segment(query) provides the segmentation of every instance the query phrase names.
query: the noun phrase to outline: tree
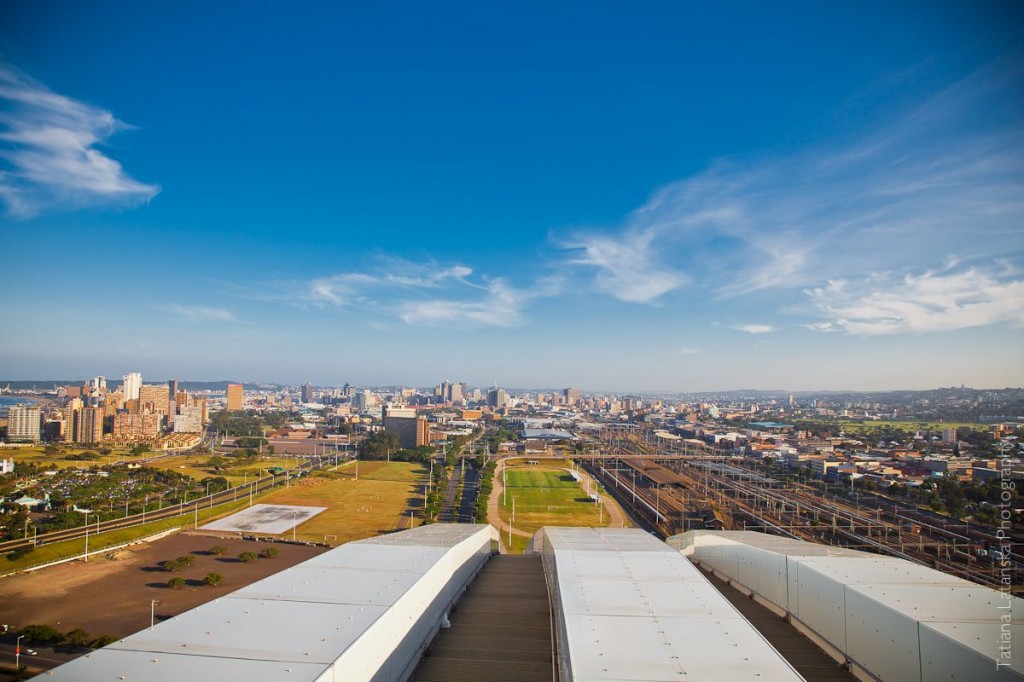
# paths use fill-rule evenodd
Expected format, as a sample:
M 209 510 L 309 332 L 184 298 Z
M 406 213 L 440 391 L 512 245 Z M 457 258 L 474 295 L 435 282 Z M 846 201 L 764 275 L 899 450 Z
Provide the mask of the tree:
M 265 558 L 273 558 L 279 554 L 279 550 L 274 547 L 269 547 L 260 551 L 259 556 Z
M 223 576 L 221 574 L 214 572 L 209 572 L 204 578 L 204 583 L 211 586 L 215 586 L 220 584 L 223 580 Z
M 187 567 L 192 565 L 195 561 L 196 557 L 192 554 L 188 554 L 180 557 L 176 560 L 181 566 Z
M 218 545 L 214 545 L 209 551 L 211 555 L 218 556 L 222 556 L 227 550 L 226 546 Z
M 85 646 L 90 639 L 90 636 L 88 632 L 81 628 L 76 628 L 65 634 L 65 641 L 74 646 Z
M 256 553 L 251 551 L 246 551 L 239 554 L 238 557 L 239 561 L 247 563 L 257 560 L 260 556 Z
M 50 625 L 36 624 L 32 624 L 26 626 L 21 629 L 20 634 L 30 641 L 43 644 L 52 643 L 59 643 L 63 640 L 65 636 Z
M 159 563 L 160 567 L 169 572 L 175 572 L 181 569 L 183 565 L 178 558 L 174 560 L 166 560 Z
M 93 648 L 101 648 L 106 646 L 118 640 L 113 635 L 105 634 L 98 637 L 88 644 Z
M 179 589 L 185 586 L 186 582 L 185 579 L 179 576 L 177 576 L 168 580 L 167 584 L 169 588 L 174 589 Z

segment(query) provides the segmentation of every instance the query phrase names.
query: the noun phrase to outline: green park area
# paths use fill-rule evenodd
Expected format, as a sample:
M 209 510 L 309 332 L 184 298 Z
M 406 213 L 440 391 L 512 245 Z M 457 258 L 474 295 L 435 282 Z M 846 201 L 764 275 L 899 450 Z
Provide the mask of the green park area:
M 603 506 L 594 504 L 587 494 L 565 469 L 527 465 L 514 465 L 505 470 L 506 489 L 499 499 L 499 515 L 507 522 L 511 516 L 514 501 L 515 509 L 514 529 L 531 535 L 544 526 L 563 526 L 596 527 L 609 525 L 609 514 Z M 529 540 L 513 534 L 512 551 L 522 551 Z
M 983 432 L 988 432 L 989 424 L 962 422 L 910 421 L 872 421 L 840 421 L 839 426 L 844 433 L 849 436 L 870 436 L 874 434 L 900 431 L 912 434 L 918 431 L 924 432 L 939 433 L 946 429 L 954 428 L 958 429 L 965 428 Z
M 296 461 L 302 463 L 302 459 L 297 460 L 293 457 L 275 456 L 258 457 L 251 460 L 235 457 L 226 457 L 207 454 L 187 454 L 172 457 L 157 459 L 146 465 L 158 469 L 173 471 L 200 481 L 208 477 L 224 477 L 232 487 L 268 474 L 268 468 L 279 467 L 286 470 L 296 467 Z
M 40 445 L 34 445 L 0 450 L 0 457 L 13 459 L 16 464 L 32 464 L 41 468 L 86 468 L 97 465 L 109 465 L 119 462 L 132 461 L 148 455 L 132 455 L 129 450 L 124 448 L 83 448 L 68 446 L 57 447 Z
M 416 506 L 422 506 L 422 483 L 427 473 L 422 464 L 417 463 L 372 461 L 368 462 L 349 462 L 336 470 L 304 477 L 288 488 L 279 488 L 260 500 L 265 503 L 328 507 L 324 511 L 296 528 L 296 537 L 302 540 L 324 542 L 334 545 L 374 536 L 395 530 L 411 499 L 416 501 Z

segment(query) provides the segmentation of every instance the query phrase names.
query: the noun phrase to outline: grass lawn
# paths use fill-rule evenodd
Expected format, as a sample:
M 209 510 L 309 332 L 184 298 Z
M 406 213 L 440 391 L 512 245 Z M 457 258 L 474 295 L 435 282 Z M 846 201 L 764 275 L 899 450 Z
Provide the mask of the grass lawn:
M 195 522 L 194 508 L 185 507 L 185 513 L 181 516 L 164 519 L 128 528 L 89 534 L 89 553 L 124 544 L 140 538 L 156 534 L 175 527 L 192 528 Z M 0 557 L 0 575 L 81 554 L 85 548 L 85 537 L 40 546 L 22 555 L 15 557 L 17 553 Z M 237 511 L 248 505 L 248 497 L 209 508 L 200 508 L 198 514 L 198 522 L 200 526 L 206 521 Z M 255 496 L 262 502 L 264 494 Z
M 266 503 L 328 507 L 325 511 L 297 527 L 296 536 L 300 539 L 323 542 L 326 538 L 333 545 L 374 536 L 397 529 L 399 520 L 411 499 L 417 499 L 422 505 L 422 485 L 418 482 L 425 479 L 426 471 L 422 465 L 399 462 L 359 462 L 359 480 L 354 477 L 355 461 L 339 468 L 339 472 L 352 476 L 332 479 L 309 477 L 286 489 L 277 489 L 261 500 Z M 290 538 L 291 530 L 284 534 Z
M 219 472 L 210 467 L 203 466 L 213 455 L 205 454 L 203 455 L 184 455 L 157 460 L 148 465 L 154 468 L 172 470 L 191 477 L 198 481 L 204 478 L 212 476 L 221 476 L 227 479 L 232 486 L 241 484 L 246 480 L 251 480 L 260 475 L 260 468 L 264 469 L 263 476 L 267 475 L 266 468 L 278 466 L 287 470 L 295 466 L 296 459 L 292 457 L 275 457 L 269 456 L 262 458 L 251 464 L 246 464 L 227 468 Z M 230 463 L 232 458 L 226 458 Z
M 513 500 L 515 500 L 515 514 L 514 529 L 532 533 L 546 525 L 590 527 L 606 526 L 610 523 L 607 511 L 602 512 L 600 507 L 589 500 L 584 490 L 569 475 L 565 470 L 532 466 L 508 468 L 506 473 L 507 493 L 499 498 L 499 514 L 507 521 L 511 515 Z M 524 537 L 522 543 L 524 547 L 527 541 Z
M 141 458 L 130 455 L 126 449 L 113 449 L 111 455 L 100 455 L 99 448 L 66 447 L 63 451 L 65 456 L 76 455 L 86 452 L 91 452 L 97 455 L 100 459 L 92 460 L 68 460 L 44 453 L 44 446 L 39 445 L 0 450 L 0 457 L 7 458 L 13 458 L 16 463 L 30 464 L 50 468 L 86 468 L 96 465 L 106 465 L 121 461 L 137 460 Z
M 977 423 L 921 421 L 876 421 L 867 420 L 863 421 L 839 421 L 840 426 L 843 431 L 850 435 L 869 433 L 878 429 L 899 429 L 911 432 L 919 430 L 928 431 L 940 431 L 944 429 L 965 427 L 981 431 L 988 431 L 989 425 Z

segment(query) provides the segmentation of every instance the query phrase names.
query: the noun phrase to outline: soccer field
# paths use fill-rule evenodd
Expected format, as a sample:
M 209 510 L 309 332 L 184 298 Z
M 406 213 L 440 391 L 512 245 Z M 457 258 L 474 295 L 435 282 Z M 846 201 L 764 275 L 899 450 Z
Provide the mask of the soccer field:
M 532 533 L 546 525 L 591 527 L 608 526 L 610 516 L 601 504 L 594 504 L 577 482 L 573 480 L 568 471 L 562 469 L 533 467 L 514 467 L 508 469 L 505 475 L 507 488 L 499 501 L 500 515 L 506 521 L 510 518 L 514 500 L 515 510 L 514 529 Z

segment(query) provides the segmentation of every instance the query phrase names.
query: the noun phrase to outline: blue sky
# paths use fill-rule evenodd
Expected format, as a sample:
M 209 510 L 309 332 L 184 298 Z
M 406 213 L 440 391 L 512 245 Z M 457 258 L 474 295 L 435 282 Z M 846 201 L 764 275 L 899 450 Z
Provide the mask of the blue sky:
M 681 3 L 321 3 L 75 3 L 6 2 L 0 10 L 0 190 L 5 328 L 0 337 L 0 377 L 43 379 L 141 371 L 146 378 L 429 385 L 447 379 L 515 386 L 579 386 L 588 390 L 879 389 L 1024 385 L 1024 15 L 1015 2 Z

